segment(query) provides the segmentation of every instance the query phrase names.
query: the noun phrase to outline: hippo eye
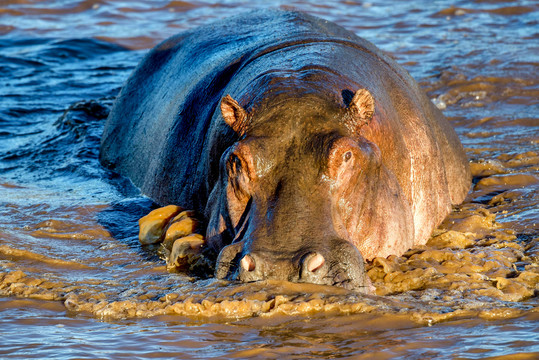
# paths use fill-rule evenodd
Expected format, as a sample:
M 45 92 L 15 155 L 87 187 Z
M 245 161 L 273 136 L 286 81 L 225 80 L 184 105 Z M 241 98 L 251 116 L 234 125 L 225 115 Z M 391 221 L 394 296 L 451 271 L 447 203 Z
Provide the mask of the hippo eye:
M 228 164 L 229 175 L 234 175 L 238 174 L 241 170 L 241 161 L 237 155 L 233 154 L 230 158 Z
M 343 156 L 344 162 L 348 162 L 352 157 L 352 153 L 351 151 L 347 151 Z

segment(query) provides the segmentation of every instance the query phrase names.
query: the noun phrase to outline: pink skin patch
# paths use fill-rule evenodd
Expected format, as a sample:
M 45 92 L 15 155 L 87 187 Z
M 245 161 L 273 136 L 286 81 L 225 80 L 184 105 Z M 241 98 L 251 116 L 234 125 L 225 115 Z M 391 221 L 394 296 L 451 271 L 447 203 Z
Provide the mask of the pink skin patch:
M 240 266 L 246 271 L 250 272 L 254 270 L 255 268 L 255 263 L 252 257 L 248 255 L 245 255 L 240 262 Z
M 318 253 L 310 259 L 307 267 L 310 272 L 314 272 L 324 265 L 325 261 L 324 257 L 320 254 Z

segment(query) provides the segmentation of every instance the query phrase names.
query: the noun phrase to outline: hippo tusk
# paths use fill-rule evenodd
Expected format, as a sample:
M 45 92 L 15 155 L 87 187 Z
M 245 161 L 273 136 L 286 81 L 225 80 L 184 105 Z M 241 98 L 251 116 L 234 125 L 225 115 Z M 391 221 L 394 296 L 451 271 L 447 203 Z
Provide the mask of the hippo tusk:
M 254 270 L 255 268 L 255 263 L 253 258 L 249 255 L 245 255 L 241 260 L 240 262 L 240 266 L 246 271 L 250 272 Z
M 307 267 L 308 271 L 313 272 L 314 272 L 320 268 L 324 265 L 325 261 L 324 257 L 321 254 L 317 253 L 309 259 Z

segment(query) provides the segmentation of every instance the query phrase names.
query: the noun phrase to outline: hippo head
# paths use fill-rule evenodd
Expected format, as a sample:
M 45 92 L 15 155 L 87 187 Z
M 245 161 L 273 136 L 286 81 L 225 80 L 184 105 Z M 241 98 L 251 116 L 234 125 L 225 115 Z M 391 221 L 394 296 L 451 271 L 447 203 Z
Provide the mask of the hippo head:
M 211 194 L 207 209 L 209 224 L 207 236 L 209 244 L 220 250 L 216 270 L 216 277 L 247 282 L 267 279 L 271 279 L 339 286 L 356 291 L 367 292 L 369 281 L 364 269 L 364 259 L 354 244 L 353 234 L 360 221 L 361 208 L 368 199 L 369 184 L 364 177 L 375 174 L 380 165 L 380 153 L 376 145 L 359 136 L 359 129 L 373 117 L 374 102 L 369 92 L 363 89 L 356 92 L 347 105 L 340 105 L 312 96 L 282 98 L 249 113 L 228 95 L 221 101 L 221 112 L 225 121 L 239 136 L 239 141 L 225 151 L 220 160 L 219 179 Z

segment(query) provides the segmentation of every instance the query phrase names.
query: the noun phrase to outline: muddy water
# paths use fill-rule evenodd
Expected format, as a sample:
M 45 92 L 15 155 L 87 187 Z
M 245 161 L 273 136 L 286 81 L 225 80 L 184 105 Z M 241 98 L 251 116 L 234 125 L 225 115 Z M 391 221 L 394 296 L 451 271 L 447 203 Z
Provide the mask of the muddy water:
M 392 0 L 373 2 L 260 1 L 187 2 L 177 1 L 128 2 L 88 0 L 84 1 L 4 1 L 0 3 L 0 233 L 0 357 L 5 358 L 408 358 L 483 358 L 530 359 L 539 357 L 538 305 L 539 261 L 539 203 L 538 8 L 535 1 L 433 1 L 411 2 Z M 128 182 L 101 168 L 96 160 L 102 124 L 120 87 L 146 50 L 170 35 L 247 9 L 271 7 L 300 9 L 341 24 L 378 45 L 408 69 L 455 127 L 469 155 L 475 184 L 469 196 L 434 233 L 427 246 L 411 250 L 401 257 L 377 258 L 367 266 L 377 294 L 362 296 L 336 288 L 271 282 L 242 285 L 169 273 L 154 249 L 138 244 L 136 221 L 155 206 Z

